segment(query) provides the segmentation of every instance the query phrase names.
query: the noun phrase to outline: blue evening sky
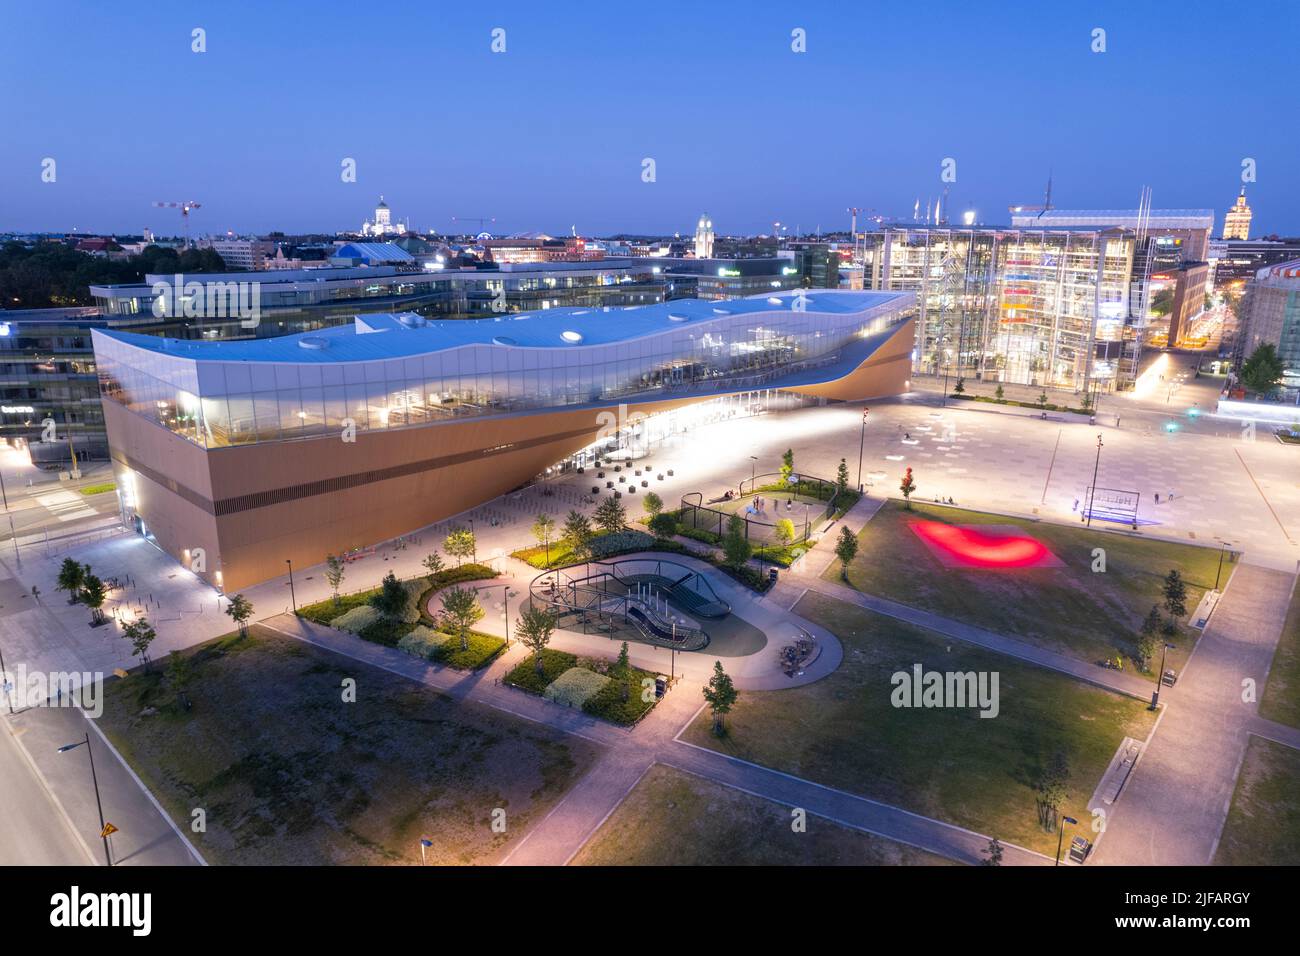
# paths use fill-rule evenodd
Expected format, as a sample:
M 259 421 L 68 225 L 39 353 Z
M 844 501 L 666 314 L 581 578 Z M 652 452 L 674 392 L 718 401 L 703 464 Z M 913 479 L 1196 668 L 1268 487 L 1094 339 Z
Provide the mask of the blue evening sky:
M 1143 184 L 1153 187 L 1155 207 L 1213 207 L 1217 228 L 1239 188 L 1242 159 L 1256 160 L 1258 182 L 1247 188 L 1256 219 L 1252 233 L 1300 234 L 1300 126 L 1289 84 L 1300 34 L 1300 5 L 1288 2 L 913 2 L 563 2 L 494 3 L 386 2 L 87 2 L 0 0 L 0 229 L 177 233 L 178 214 L 149 207 L 152 200 L 199 200 L 193 232 L 333 231 L 358 227 L 380 194 L 417 230 L 449 230 L 454 216 L 494 216 L 493 232 L 688 232 L 707 209 L 720 233 L 766 232 L 775 219 L 806 231 L 847 227 L 849 204 L 902 218 L 941 193 L 940 164 L 948 156 L 958 161 L 949 209 L 976 208 L 981 222 L 1006 223 L 1009 202 L 1039 202 L 1050 168 L 1058 207 L 1134 207 Z M 207 53 L 191 53 L 192 28 L 207 30 Z M 507 53 L 490 52 L 492 28 L 505 28 Z M 343 158 L 356 159 L 358 182 L 340 182 Z M 1092 28 L 1106 29 L 1106 53 L 1090 52 Z M 806 29 L 808 52 L 792 53 L 790 32 Z M 57 182 L 40 181 L 45 157 L 57 162 Z M 640 180 L 645 157 L 656 160 L 657 182 Z

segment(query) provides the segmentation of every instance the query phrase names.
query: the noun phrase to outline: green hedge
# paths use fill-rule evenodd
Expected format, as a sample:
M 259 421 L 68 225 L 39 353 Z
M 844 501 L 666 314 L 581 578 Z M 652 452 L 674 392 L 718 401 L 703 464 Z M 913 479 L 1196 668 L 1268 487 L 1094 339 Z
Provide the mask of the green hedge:
M 654 673 L 630 667 L 625 674 L 611 673 L 611 681 L 586 700 L 583 706 L 584 712 L 604 720 L 625 725 L 631 725 L 656 704 L 656 698 L 651 694 L 649 702 L 642 699 L 645 679 L 650 679 L 653 688 Z M 625 687 L 627 699 L 623 699 Z
M 1029 402 L 978 395 L 972 395 L 953 393 L 949 397 L 956 399 L 1019 407 L 1042 411 L 1061 411 L 1085 415 L 1093 415 L 1093 410 L 1086 408 L 1079 408 L 1051 403 L 1044 405 L 1034 402 Z
M 566 671 L 577 665 L 577 655 L 547 648 L 541 652 L 543 670 L 541 674 L 536 672 L 534 657 L 531 653 L 512 669 L 504 679 L 506 683 L 541 696 L 548 685 Z

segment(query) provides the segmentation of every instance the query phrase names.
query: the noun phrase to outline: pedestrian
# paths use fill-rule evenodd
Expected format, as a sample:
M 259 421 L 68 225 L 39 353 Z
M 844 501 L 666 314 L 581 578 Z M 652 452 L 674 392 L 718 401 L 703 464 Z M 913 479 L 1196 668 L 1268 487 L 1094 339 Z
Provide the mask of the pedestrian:
M 1158 505 L 1160 502 L 1160 495 L 1156 492 L 1154 498 L 1155 499 L 1155 503 Z
M 1072 509 L 1073 512 L 1077 512 L 1079 503 L 1079 499 L 1076 497 L 1073 502 Z

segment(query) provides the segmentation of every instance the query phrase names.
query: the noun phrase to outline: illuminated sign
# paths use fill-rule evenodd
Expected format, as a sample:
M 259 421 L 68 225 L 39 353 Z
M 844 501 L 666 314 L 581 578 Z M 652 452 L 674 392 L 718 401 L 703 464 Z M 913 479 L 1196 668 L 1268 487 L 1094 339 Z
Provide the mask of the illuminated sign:
M 739 277 L 741 273 L 738 269 L 729 269 L 725 267 L 720 267 L 718 270 L 718 277 Z
M 4 405 L 0 407 L 0 412 L 7 414 L 29 414 L 35 411 L 34 407 L 27 405 Z

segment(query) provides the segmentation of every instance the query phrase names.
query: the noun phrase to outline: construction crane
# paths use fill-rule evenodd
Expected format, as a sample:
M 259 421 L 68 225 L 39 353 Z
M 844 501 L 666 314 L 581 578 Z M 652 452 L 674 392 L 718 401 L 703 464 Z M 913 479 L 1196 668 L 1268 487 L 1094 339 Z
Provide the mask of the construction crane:
M 191 209 L 201 208 L 201 204 L 196 201 L 156 201 L 151 204 L 157 208 L 179 208 L 181 211 L 185 240 L 185 245 L 187 249 L 190 245 L 189 232 L 189 213 Z
M 452 222 L 473 222 L 477 223 L 479 227 L 479 231 L 482 231 L 485 223 L 495 223 L 495 217 L 480 217 L 452 216 Z

